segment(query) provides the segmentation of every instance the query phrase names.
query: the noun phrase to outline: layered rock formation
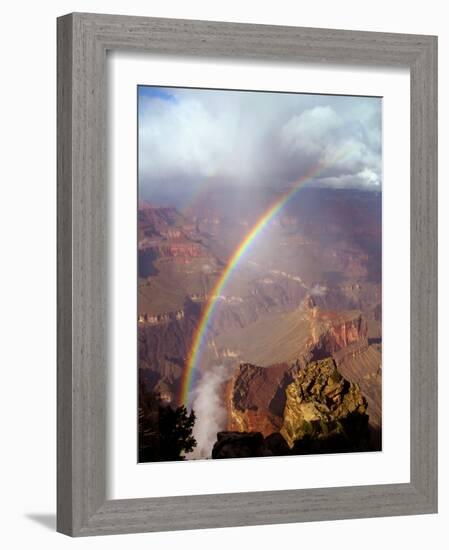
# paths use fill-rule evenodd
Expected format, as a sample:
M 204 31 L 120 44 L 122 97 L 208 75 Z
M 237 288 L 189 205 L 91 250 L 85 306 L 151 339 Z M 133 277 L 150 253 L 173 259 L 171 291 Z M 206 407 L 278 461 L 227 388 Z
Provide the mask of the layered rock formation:
M 140 243 L 140 256 L 143 257 L 148 256 L 160 258 L 186 259 L 193 258 L 197 258 L 205 255 L 204 249 L 201 245 L 180 239 L 176 242 L 155 242 L 151 240 L 142 240 Z
M 176 209 L 171 207 L 155 207 L 149 203 L 144 201 L 140 201 L 138 212 L 138 219 L 139 241 L 145 238 L 154 237 L 160 237 L 164 232 L 173 231 L 173 228 L 180 224 L 184 221 L 182 217 Z
M 143 318 L 143 322 L 138 322 L 138 344 L 139 380 L 145 385 L 148 390 L 168 393 L 172 402 L 178 405 L 179 386 L 184 364 L 183 358 L 187 355 L 192 337 L 197 324 L 200 313 L 200 307 L 192 301 L 186 301 L 184 309 L 171 315 L 165 315 L 160 322 L 149 322 L 149 316 Z
M 357 384 L 349 382 L 339 372 L 333 359 L 329 358 L 323 360 L 312 362 L 304 367 L 295 364 L 288 368 L 284 366 L 276 366 L 270 381 L 277 377 L 279 387 L 284 386 L 284 397 L 279 389 L 276 407 L 283 401 L 283 409 L 280 414 L 273 414 L 269 407 L 274 403 L 268 399 L 266 390 L 264 396 L 248 400 L 245 393 L 243 398 L 238 390 L 245 389 L 250 393 L 257 392 L 258 384 L 270 378 L 269 374 L 263 375 L 258 367 L 243 365 L 243 376 L 238 383 L 238 387 L 233 396 L 234 403 L 240 406 L 234 406 L 234 414 L 229 431 L 219 433 L 212 452 L 212 458 L 222 458 L 260 456 L 275 456 L 298 454 L 358 451 L 370 449 L 367 403 Z M 248 408 L 244 410 L 239 410 L 245 403 Z M 270 371 L 271 367 L 261 370 Z M 261 429 L 255 430 L 255 425 Z
M 382 413 L 381 409 L 382 397 L 382 378 L 381 355 L 380 348 L 376 345 L 370 345 L 359 350 L 351 351 L 351 349 L 343 350 L 341 354 L 336 354 L 335 358 L 339 370 L 344 377 L 358 384 L 363 394 L 367 401 L 369 414 L 369 421 L 373 434 L 373 445 L 380 448 Z
M 367 324 L 365 319 L 361 312 L 356 310 L 339 312 L 322 310 L 316 306 L 312 298 L 308 297 L 306 303 L 309 309 L 310 327 L 310 332 L 311 336 L 308 345 L 315 357 L 331 355 L 349 346 L 367 347 Z
M 241 364 L 237 375 L 230 384 L 230 396 L 228 403 L 229 430 L 241 432 L 259 431 L 265 436 L 279 430 L 282 425 L 282 416 L 285 403 L 285 388 L 291 380 L 290 366 L 286 364 L 275 365 L 269 368 L 260 367 L 249 364 Z
M 270 356 L 284 361 L 275 365 L 257 366 L 247 363 L 241 363 L 236 373 L 229 383 L 227 404 L 228 410 L 228 429 L 242 431 L 259 431 L 266 436 L 281 424 L 287 386 L 292 382 L 295 374 L 311 362 L 331 357 L 351 375 L 347 378 L 352 382 L 362 384 L 367 369 L 372 380 L 372 369 L 378 369 L 379 365 L 367 339 L 367 323 L 360 311 L 336 312 L 321 311 L 309 295 L 300 307 L 296 316 L 284 316 L 281 324 L 273 326 L 267 342 L 262 338 L 259 346 L 263 352 L 259 357 Z M 380 408 L 379 392 L 371 392 L 373 399 L 373 412 Z M 252 355 L 257 357 L 257 350 L 252 350 L 253 340 L 248 338 L 247 348 Z M 278 328 L 282 337 L 274 348 L 277 339 L 276 332 Z M 357 369 L 357 364 L 364 368 Z

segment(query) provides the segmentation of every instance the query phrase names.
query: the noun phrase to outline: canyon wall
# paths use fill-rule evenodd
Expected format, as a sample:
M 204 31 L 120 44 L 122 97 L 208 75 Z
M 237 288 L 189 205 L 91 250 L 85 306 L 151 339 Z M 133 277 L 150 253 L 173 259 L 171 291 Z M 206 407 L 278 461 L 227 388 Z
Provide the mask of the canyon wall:
M 292 440 L 287 428 L 281 429 L 285 424 L 286 420 L 288 396 L 292 397 L 292 383 L 308 369 L 310 364 L 319 360 L 329 361 L 338 366 L 340 377 L 344 375 L 350 385 L 362 390 L 368 413 L 370 426 L 374 430 L 381 430 L 381 359 L 379 350 L 368 343 L 366 321 L 361 313 L 356 311 L 337 315 L 333 313 L 319 310 L 311 299 L 305 301 L 305 313 L 310 319 L 309 329 L 310 333 L 297 360 L 291 363 L 262 367 L 245 363 L 241 364 L 228 384 L 226 395 L 228 418 L 227 431 L 260 432 L 265 437 L 279 430 L 291 444 Z
M 279 376 L 289 374 L 291 378 L 284 390 L 283 411 L 269 427 L 266 423 L 249 425 L 248 420 L 259 414 L 263 416 L 264 410 L 256 406 L 257 397 L 251 400 L 251 408 L 246 411 L 251 414 L 244 416 L 244 422 L 231 427 L 226 431 L 218 433 L 212 452 L 212 458 L 216 459 L 259 456 L 279 456 L 314 453 L 348 452 L 372 450 L 366 400 L 362 394 L 358 385 L 349 381 L 342 376 L 332 358 L 328 358 L 323 360 L 312 362 L 303 367 L 294 364 L 289 371 L 278 367 L 273 367 Z M 252 379 L 262 376 L 257 367 L 245 365 L 241 370 L 242 375 Z M 262 398 L 259 405 L 270 408 L 270 403 Z

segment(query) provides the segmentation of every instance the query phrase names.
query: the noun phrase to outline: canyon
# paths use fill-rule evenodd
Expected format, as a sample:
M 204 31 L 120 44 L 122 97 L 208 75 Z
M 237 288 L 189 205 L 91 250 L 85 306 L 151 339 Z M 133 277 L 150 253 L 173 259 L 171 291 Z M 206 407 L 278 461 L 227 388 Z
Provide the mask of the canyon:
M 339 394 L 343 402 L 351 394 L 360 418 L 360 439 L 365 441 L 365 419 L 369 432 L 368 450 L 381 449 L 382 334 L 381 329 L 381 198 L 380 193 L 331 189 L 303 189 L 264 232 L 238 265 L 219 299 L 208 332 L 199 367 L 198 379 L 211 370 L 224 369 L 227 378 L 215 389 L 222 409 L 215 438 L 208 442 L 208 456 L 229 454 L 230 449 L 245 456 L 239 445 L 257 449 L 261 456 L 293 452 L 294 442 L 288 423 L 294 417 L 296 426 L 303 424 L 305 410 L 327 406 L 325 401 L 304 402 L 295 414 L 289 403 L 301 373 L 329 371 L 329 377 L 339 378 Z M 181 405 L 180 394 L 188 353 L 204 307 L 233 252 L 273 197 L 271 192 L 252 201 L 217 189 L 184 212 L 174 206 L 160 206 L 143 201 L 139 203 L 138 228 L 138 356 L 139 380 L 150 391 L 161 395 L 175 407 Z M 344 418 L 333 411 L 328 426 Z
M 288 352 L 283 345 L 285 356 L 291 355 L 287 362 L 262 367 L 242 362 L 233 377 L 229 380 L 226 390 L 227 416 L 227 431 L 259 432 L 265 437 L 280 430 L 286 420 L 286 405 L 289 395 L 289 387 L 295 379 L 311 368 L 315 361 L 331 361 L 340 374 L 358 387 L 366 402 L 366 407 L 369 412 L 369 425 L 371 429 L 373 446 L 379 446 L 378 438 L 381 425 L 381 356 L 377 346 L 370 344 L 367 337 L 368 331 L 367 323 L 360 311 L 355 311 L 340 313 L 321 311 L 314 303 L 313 298 L 307 298 L 299 309 L 301 317 L 309 328 L 303 330 L 303 334 L 309 335 L 297 342 L 295 348 Z M 291 334 L 288 340 L 290 344 L 295 340 Z M 268 352 L 268 356 L 276 354 Z

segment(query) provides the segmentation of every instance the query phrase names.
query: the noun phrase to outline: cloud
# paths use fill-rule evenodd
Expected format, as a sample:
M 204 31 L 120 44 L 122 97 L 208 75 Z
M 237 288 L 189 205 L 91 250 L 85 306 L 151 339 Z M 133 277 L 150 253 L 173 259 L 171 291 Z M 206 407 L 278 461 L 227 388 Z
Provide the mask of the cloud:
M 213 185 L 224 181 L 247 186 L 259 185 L 284 187 L 302 177 L 317 164 L 327 164 L 314 182 L 321 185 L 378 189 L 381 184 L 381 99 L 375 98 L 336 96 L 164 88 L 155 88 L 149 93 L 141 93 L 139 97 L 139 177 L 141 189 L 150 193 L 175 181 L 187 193 L 201 185 Z
M 214 114 L 208 111 L 200 101 L 192 99 L 188 99 L 178 103 L 174 103 L 163 100 L 153 100 L 151 109 L 142 108 L 139 128 L 141 169 L 144 173 L 149 172 L 154 178 L 174 174 L 196 175 L 202 177 L 210 175 L 231 155 L 230 149 L 235 138 L 232 126 L 232 117 Z M 223 136 L 227 136 L 232 139 L 225 140 Z
M 228 368 L 221 366 L 215 366 L 204 373 L 195 389 L 195 396 L 193 402 L 193 409 L 196 415 L 196 419 L 193 431 L 197 444 L 192 453 L 189 454 L 189 458 L 210 458 L 213 446 L 217 438 L 217 433 L 225 428 L 226 424 L 227 414 L 220 394 L 223 383 L 229 379 L 231 373 Z
M 310 295 L 316 297 L 322 297 L 326 295 L 328 291 L 328 289 L 325 285 L 315 284 L 309 291 Z
M 364 169 L 360 171 L 357 175 L 361 180 L 365 181 L 367 186 L 372 186 L 372 185 L 376 186 L 376 187 L 380 185 L 380 179 L 379 174 L 375 172 L 375 171 L 368 167 L 365 167 Z
M 336 129 L 341 127 L 343 123 L 341 119 L 331 107 L 327 105 L 325 106 L 318 106 L 304 111 L 298 115 L 294 115 L 280 130 L 281 141 L 286 149 L 293 154 L 298 152 L 308 154 L 318 155 L 323 153 L 323 149 L 327 143 L 329 136 L 333 134 Z

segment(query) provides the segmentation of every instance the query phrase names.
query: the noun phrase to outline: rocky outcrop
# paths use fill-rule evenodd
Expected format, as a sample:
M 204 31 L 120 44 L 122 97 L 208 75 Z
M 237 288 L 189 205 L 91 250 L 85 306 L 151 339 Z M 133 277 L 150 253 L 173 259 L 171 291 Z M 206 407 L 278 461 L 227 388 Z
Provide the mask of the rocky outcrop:
M 261 432 L 246 432 L 224 431 L 217 434 L 217 440 L 213 447 L 212 454 L 212 459 L 236 458 L 274 456 L 284 456 L 292 453 L 282 435 L 276 431 L 265 438 Z
M 276 365 L 269 368 L 260 367 L 249 364 L 240 364 L 238 375 L 231 381 L 231 391 L 228 414 L 229 419 L 228 429 L 242 432 L 251 431 L 260 431 L 264 436 L 279 430 L 282 424 L 282 415 L 285 403 L 285 388 L 291 379 L 290 366 L 286 364 Z
M 185 221 L 176 209 L 171 207 L 154 207 L 149 203 L 142 201 L 139 203 L 138 216 L 139 240 L 146 237 L 161 236 L 164 232 L 173 231 L 175 226 L 179 226 Z
M 322 310 L 315 306 L 311 308 L 309 301 L 310 317 L 310 326 L 311 338 L 309 344 L 311 350 L 315 357 L 332 355 L 349 346 L 367 346 L 367 335 L 368 327 L 365 319 L 361 312 L 356 310 L 352 311 L 338 312 Z
M 243 411 L 239 411 L 238 409 L 232 409 L 228 423 L 229 430 L 234 430 L 242 432 L 251 431 L 260 431 L 265 436 L 277 431 L 282 427 L 282 417 L 274 414 L 269 409 L 251 409 Z
M 284 412 L 287 386 L 293 381 L 293 377 L 297 371 L 312 362 L 331 357 L 343 361 L 346 355 L 355 356 L 368 347 L 367 335 L 367 323 L 359 311 L 335 313 L 321 310 L 316 306 L 312 297 L 308 296 L 303 302 L 298 311 L 301 321 L 295 326 L 293 316 L 283 318 L 283 323 L 290 323 L 280 332 L 284 336 L 289 329 L 292 333 L 290 338 L 281 340 L 276 350 L 266 350 L 278 354 L 285 353 L 285 357 L 291 357 L 285 362 L 264 367 L 242 362 L 230 381 L 227 394 L 228 420 L 227 429 L 241 431 L 259 431 L 265 436 L 280 429 Z M 299 336 L 295 331 L 309 332 L 301 344 Z M 276 328 L 273 327 L 270 334 L 272 343 L 276 338 L 275 333 Z M 249 341 L 247 347 L 253 344 Z
M 286 388 L 286 402 L 283 417 L 283 424 L 280 432 L 291 449 L 303 440 L 328 440 L 337 437 L 342 437 L 352 442 L 354 446 L 366 441 L 368 437 L 368 426 L 367 403 L 357 384 L 351 383 L 341 376 L 332 358 L 327 359 L 311 363 L 294 374 L 292 383 Z
M 232 458 L 255 457 L 259 457 L 264 456 L 265 452 L 264 436 L 259 432 L 253 432 L 249 433 L 232 431 L 227 431 L 217 433 L 217 441 L 214 445 L 212 452 L 212 459 Z
M 240 366 L 239 373 L 234 382 L 232 400 L 235 409 L 242 411 L 249 409 L 265 409 L 270 410 L 275 414 L 282 414 L 283 403 L 277 403 L 276 396 L 278 387 L 282 394 L 286 384 L 290 379 L 288 373 L 290 366 L 286 364 L 274 365 L 269 368 L 257 367 L 248 363 L 244 363 Z
M 159 258 L 163 258 L 182 263 L 188 263 L 191 259 L 206 256 L 205 247 L 195 240 L 196 236 L 195 231 L 182 215 L 174 208 L 161 207 L 157 208 L 141 201 L 139 205 L 138 220 L 139 237 L 138 241 L 139 259 L 139 276 L 144 277 L 157 274 L 157 270 L 148 268 L 149 264 Z
M 231 430 L 217 433 L 217 439 L 212 452 L 212 458 L 227 458 L 273 456 L 370 450 L 370 434 L 368 425 L 367 402 L 357 385 L 346 380 L 339 372 L 332 357 L 308 364 L 304 369 L 294 365 L 289 371 L 283 370 L 283 377 L 291 377 L 291 382 L 284 387 L 285 403 L 281 416 L 273 415 L 265 399 L 261 398 L 260 402 L 266 409 L 257 409 L 254 405 L 244 413 L 235 406 L 234 412 L 237 416 L 230 423 Z M 248 365 L 242 366 L 246 381 L 262 377 L 258 367 Z M 245 390 L 246 386 L 241 379 L 239 388 Z M 281 379 L 277 373 L 280 387 L 286 379 Z M 240 404 L 248 404 L 246 399 L 241 399 Z M 274 418 L 269 426 L 267 418 Z M 254 426 L 260 426 L 261 430 L 253 430 Z M 255 420 L 251 425 L 251 418 Z

